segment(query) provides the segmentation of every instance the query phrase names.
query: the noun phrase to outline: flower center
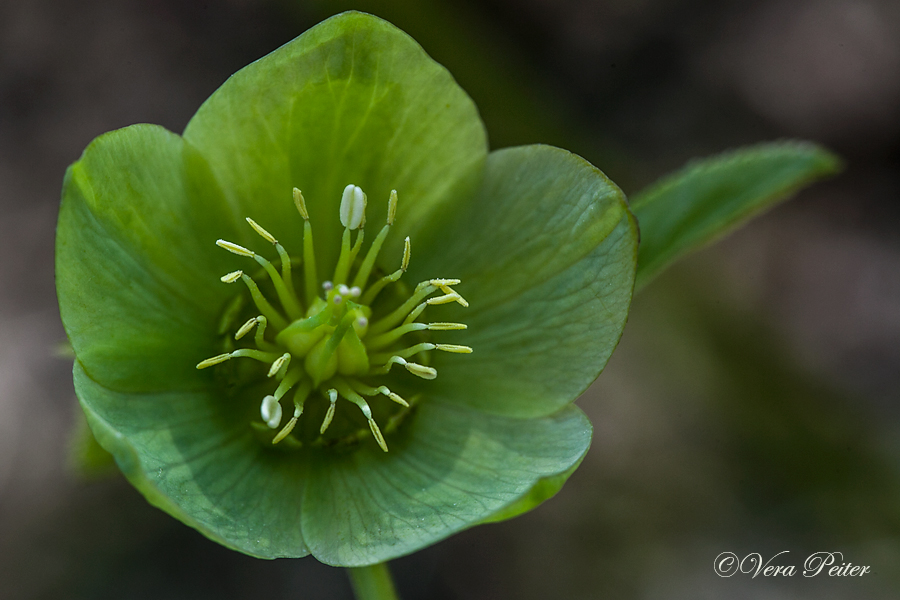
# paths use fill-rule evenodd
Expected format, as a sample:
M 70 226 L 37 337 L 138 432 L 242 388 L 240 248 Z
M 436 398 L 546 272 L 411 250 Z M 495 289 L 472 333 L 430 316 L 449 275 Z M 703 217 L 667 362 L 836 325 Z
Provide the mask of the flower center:
M 360 187 L 350 184 L 344 190 L 339 213 L 344 229 L 339 256 L 332 279 L 318 284 L 312 230 L 303 194 L 294 187 L 293 200 L 304 221 L 303 252 L 303 301 L 294 286 L 292 258 L 272 234 L 248 217 L 246 222 L 278 251 L 280 271 L 272 262 L 246 248 L 221 239 L 215 244 L 235 254 L 256 260 L 268 280 L 265 293 L 277 296 L 280 309 L 271 304 L 255 279 L 240 269 L 220 278 L 227 284 L 243 281 L 259 314 L 250 318 L 236 332 L 233 339 L 248 341 L 253 330 L 252 347 L 239 348 L 201 361 L 196 367 L 201 370 L 237 358 L 248 358 L 270 365 L 265 375 L 279 383 L 260 400 L 260 422 L 251 423 L 259 430 L 270 433 L 272 445 L 285 441 L 296 447 L 303 444 L 293 431 L 311 398 L 320 398 L 327 407 L 313 444 L 322 444 L 334 418 L 339 398 L 358 406 L 376 443 L 387 453 L 388 446 L 366 398 L 383 397 L 407 411 L 411 404 L 385 386 L 383 380 L 394 364 L 404 367 L 411 375 L 428 380 L 437 378 L 437 370 L 429 365 L 432 350 L 471 354 L 469 346 L 433 343 L 422 338 L 423 332 L 467 329 L 462 323 L 434 322 L 428 323 L 417 321 L 428 306 L 455 302 L 468 307 L 466 300 L 452 288 L 461 282 L 457 279 L 431 279 L 422 282 L 399 299 L 392 311 L 381 298 L 385 287 L 399 282 L 410 262 L 410 238 L 406 237 L 400 268 L 379 278 L 375 272 L 375 262 L 395 219 L 398 193 L 391 191 L 386 222 L 361 259 L 367 198 Z M 292 416 L 282 426 L 285 399 L 292 390 Z M 390 432 L 402 416 L 399 412 L 392 415 L 386 431 Z M 411 334 L 418 337 L 417 344 L 406 341 Z M 360 438 L 360 431 L 340 438 Z

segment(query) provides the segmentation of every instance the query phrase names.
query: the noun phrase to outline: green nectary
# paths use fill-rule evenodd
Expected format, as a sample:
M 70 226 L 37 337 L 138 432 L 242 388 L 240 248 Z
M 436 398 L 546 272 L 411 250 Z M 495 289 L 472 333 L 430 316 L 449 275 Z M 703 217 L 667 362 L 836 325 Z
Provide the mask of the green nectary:
M 378 381 L 397 363 L 416 376 L 430 381 L 438 377 L 436 368 L 408 360 L 418 355 L 427 363 L 433 350 L 464 354 L 473 352 L 469 346 L 423 341 L 410 345 L 404 341 L 415 332 L 463 330 L 466 324 L 445 322 L 424 323 L 416 321 L 428 306 L 455 302 L 466 308 L 469 303 L 452 287 L 461 283 L 459 279 L 431 279 L 420 282 L 401 304 L 370 323 L 379 308 L 376 303 L 385 287 L 398 282 L 409 267 L 411 248 L 409 236 L 405 240 L 402 258 L 398 270 L 371 281 L 373 268 L 396 217 L 398 197 L 396 190 L 391 191 L 385 224 L 362 257 L 367 197 L 360 187 L 348 183 L 342 195 L 340 219 L 344 227 L 338 261 L 332 278 L 318 285 L 312 229 L 302 191 L 293 188 L 294 202 L 304 221 L 303 283 L 306 308 L 295 290 L 293 267 L 296 262 L 274 236 L 248 216 L 246 220 L 256 233 L 275 247 L 280 259 L 280 272 L 264 257 L 240 245 L 220 239 L 216 242 L 221 248 L 256 261 L 263 268 L 281 304 L 281 311 L 270 303 L 254 278 L 238 269 L 219 278 L 223 283 L 244 282 L 255 306 L 261 314 L 253 316 L 237 329 L 233 340 L 241 340 L 255 328 L 254 348 L 230 349 L 231 339 L 224 340 L 227 351 L 197 363 L 198 370 L 213 367 L 235 358 L 250 358 L 270 365 L 266 374 L 280 383 L 261 400 L 259 429 L 281 430 L 270 439 L 275 445 L 289 438 L 295 448 L 303 443 L 291 435 L 311 394 L 317 391 L 329 404 L 314 444 L 337 444 L 360 439 L 360 431 L 340 431 L 329 439 L 322 438 L 332 423 L 338 398 L 343 398 L 359 407 L 376 442 L 385 453 L 389 449 L 366 398 L 382 395 L 408 410 L 410 403 Z M 280 401 L 293 389 L 293 415 L 282 428 L 283 409 Z M 274 331 L 274 342 L 265 338 L 269 323 Z M 390 424 L 400 423 L 398 417 L 406 413 L 394 413 Z M 234 314 L 226 313 L 226 327 Z M 351 245 L 354 230 L 357 236 Z

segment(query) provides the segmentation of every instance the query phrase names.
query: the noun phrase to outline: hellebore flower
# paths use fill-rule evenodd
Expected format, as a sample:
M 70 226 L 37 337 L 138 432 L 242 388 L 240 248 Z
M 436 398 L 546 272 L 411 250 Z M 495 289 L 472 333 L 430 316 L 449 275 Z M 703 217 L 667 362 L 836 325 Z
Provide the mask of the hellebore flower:
M 329 19 L 231 77 L 202 105 L 181 136 L 154 125 L 136 125 L 97 137 L 66 173 L 57 239 L 57 282 L 62 319 L 76 355 L 74 386 L 93 432 L 132 483 L 155 505 L 227 547 L 264 558 L 314 556 L 328 564 L 350 566 L 376 563 L 420 549 L 472 525 L 525 512 L 556 491 L 588 450 L 592 426 L 572 401 L 599 375 L 622 333 L 633 289 L 637 241 L 636 224 L 619 189 L 589 163 L 567 152 L 541 145 L 490 152 L 476 108 L 448 73 L 403 32 L 371 15 L 347 13 Z

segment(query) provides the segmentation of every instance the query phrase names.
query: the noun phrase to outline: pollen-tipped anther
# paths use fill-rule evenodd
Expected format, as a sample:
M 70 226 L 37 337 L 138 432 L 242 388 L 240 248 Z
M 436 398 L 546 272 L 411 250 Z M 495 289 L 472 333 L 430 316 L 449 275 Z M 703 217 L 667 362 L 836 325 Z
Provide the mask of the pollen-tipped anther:
M 344 188 L 340 208 L 340 220 L 343 226 L 351 231 L 359 228 L 364 223 L 367 198 L 361 188 L 351 183 Z
M 234 339 L 239 340 L 252 330 L 257 324 L 259 322 L 257 317 L 253 317 L 243 324 L 238 330 L 235 334 Z
M 226 274 L 219 279 L 224 283 L 229 283 L 227 284 L 233 283 L 239 280 L 243 275 L 243 270 L 239 270 Z
M 434 344 L 435 349 L 451 353 L 468 354 L 472 353 L 473 349 L 469 346 L 448 344 Z
M 398 196 L 396 190 L 391 190 L 388 206 L 387 217 L 386 221 L 388 225 L 393 225 L 396 217 L 396 213 L 398 201 Z
M 273 235 L 263 228 L 250 217 L 246 217 L 246 220 L 255 231 L 262 237 L 267 241 L 274 245 L 278 243 L 276 239 Z
M 404 241 L 404 250 L 401 265 L 401 271 L 406 272 L 408 268 L 411 256 L 411 249 L 410 238 L 411 237 L 407 236 Z
M 219 364 L 228 360 L 231 358 L 231 354 L 225 353 L 204 360 L 197 364 L 196 367 L 198 369 L 203 369 Z
M 305 221 L 309 221 L 309 215 L 306 207 L 305 200 L 302 193 L 296 186 L 293 190 L 293 198 L 295 206 L 302 217 Z
M 239 255 L 252 258 L 255 256 L 255 253 L 246 248 L 228 241 L 222 239 L 216 240 L 216 245 L 233 253 Z
M 268 372 L 267 376 L 272 377 L 279 373 L 279 372 L 289 364 L 291 357 L 290 353 L 285 353 L 274 361 L 271 366 Z
M 327 393 L 330 404 L 328 408 L 322 424 L 320 428 L 320 434 L 324 434 L 333 420 L 338 393 L 336 389 L 329 389 Z

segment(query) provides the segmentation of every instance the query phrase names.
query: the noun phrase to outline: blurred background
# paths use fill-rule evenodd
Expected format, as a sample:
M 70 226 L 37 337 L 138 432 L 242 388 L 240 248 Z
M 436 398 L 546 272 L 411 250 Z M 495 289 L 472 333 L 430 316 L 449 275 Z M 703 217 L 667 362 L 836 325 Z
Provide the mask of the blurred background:
M 352 597 L 344 573 L 311 560 L 262 562 L 224 549 L 148 505 L 120 476 L 82 478 L 71 468 L 72 428 L 80 418 L 71 383 L 71 359 L 58 356 L 64 336 L 57 312 L 53 270 L 54 229 L 63 172 L 93 137 L 136 122 L 158 123 L 179 133 L 202 101 L 232 73 L 330 15 L 352 7 L 383 16 L 408 32 L 453 73 L 480 107 L 494 148 L 538 141 L 566 147 L 594 162 L 630 195 L 685 161 L 732 147 L 777 138 L 806 138 L 825 144 L 845 158 L 847 169 L 667 272 L 638 295 L 622 343 L 600 379 L 579 402 L 595 424 L 594 444 L 582 466 L 559 495 L 534 512 L 506 523 L 473 529 L 392 565 L 403 599 L 574 598 L 888 599 L 900 593 L 900 159 L 900 4 L 893 0 L 358 0 L 10 0 L 0 4 L 0 569 L 0 599 L 212 598 L 337 599 Z M 839 551 L 852 563 L 872 566 L 864 578 L 718 578 L 712 561 L 720 552 L 775 554 L 784 550 L 797 566 L 813 551 Z

